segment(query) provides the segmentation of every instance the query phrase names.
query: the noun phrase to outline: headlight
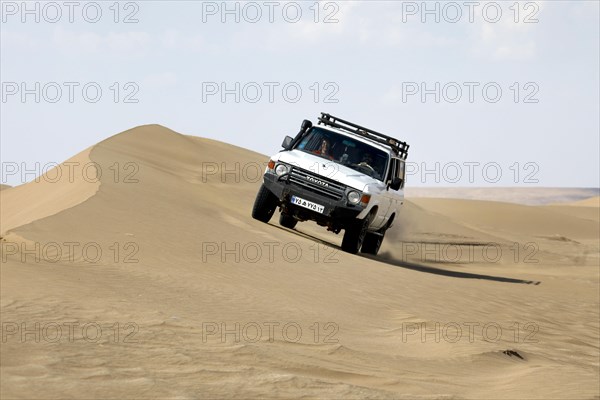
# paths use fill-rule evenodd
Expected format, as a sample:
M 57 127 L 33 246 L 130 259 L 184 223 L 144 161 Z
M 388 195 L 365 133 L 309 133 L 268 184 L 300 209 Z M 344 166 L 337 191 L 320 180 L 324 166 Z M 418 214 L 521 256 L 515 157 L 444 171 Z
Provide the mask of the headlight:
M 356 205 L 360 202 L 361 198 L 361 194 L 355 191 L 350 191 L 347 196 L 348 200 L 350 204 Z
M 277 176 L 280 176 L 287 173 L 289 170 L 287 166 L 283 164 L 278 164 L 275 169 L 275 172 Z

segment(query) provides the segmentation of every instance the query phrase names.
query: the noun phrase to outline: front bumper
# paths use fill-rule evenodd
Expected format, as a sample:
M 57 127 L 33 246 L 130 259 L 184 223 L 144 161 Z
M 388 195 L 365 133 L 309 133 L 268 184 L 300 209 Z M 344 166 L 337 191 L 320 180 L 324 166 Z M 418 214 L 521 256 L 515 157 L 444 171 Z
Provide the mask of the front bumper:
M 330 223 L 343 226 L 356 221 L 356 217 L 363 211 L 365 207 L 361 205 L 353 205 L 349 204 L 345 195 L 339 200 L 332 199 L 309 190 L 290 181 L 287 174 L 280 177 L 272 173 L 266 173 L 264 176 L 264 185 L 279 199 L 281 207 L 287 212 L 304 220 L 314 220 L 320 223 L 326 224 Z M 319 213 L 291 203 L 291 196 L 296 196 L 315 203 L 324 206 L 323 213 Z

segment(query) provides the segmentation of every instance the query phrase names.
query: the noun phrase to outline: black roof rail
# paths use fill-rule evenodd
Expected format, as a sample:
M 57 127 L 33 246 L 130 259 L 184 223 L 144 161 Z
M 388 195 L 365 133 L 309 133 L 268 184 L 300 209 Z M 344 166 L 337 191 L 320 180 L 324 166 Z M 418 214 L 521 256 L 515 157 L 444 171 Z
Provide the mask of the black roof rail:
M 407 143 L 364 127 L 358 125 L 326 113 L 322 112 L 320 117 L 318 119 L 318 124 L 324 123 L 323 124 L 340 129 L 346 132 L 364 137 L 379 143 L 389 146 L 397 153 L 400 158 L 405 159 L 407 158 L 409 146 Z

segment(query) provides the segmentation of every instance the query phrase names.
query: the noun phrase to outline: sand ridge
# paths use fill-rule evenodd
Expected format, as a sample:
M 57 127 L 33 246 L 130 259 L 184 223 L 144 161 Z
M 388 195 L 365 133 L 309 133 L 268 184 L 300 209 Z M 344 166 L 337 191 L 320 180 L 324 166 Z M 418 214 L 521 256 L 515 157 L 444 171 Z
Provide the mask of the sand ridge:
M 63 210 L 74 206 L 93 196 L 97 191 L 100 184 L 97 178 L 97 169 L 90 159 L 91 148 L 88 148 L 70 159 L 50 169 L 44 174 L 25 184 L 0 191 L 0 233 L 4 233 L 14 228 L 57 213 Z

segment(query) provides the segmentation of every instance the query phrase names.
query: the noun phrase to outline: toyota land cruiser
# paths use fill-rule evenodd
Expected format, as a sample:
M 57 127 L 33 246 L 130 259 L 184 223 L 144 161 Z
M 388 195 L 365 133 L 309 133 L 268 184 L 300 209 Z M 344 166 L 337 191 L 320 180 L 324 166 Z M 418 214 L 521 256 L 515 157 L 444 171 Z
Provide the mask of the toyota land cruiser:
M 404 142 L 322 112 L 315 127 L 310 120 L 303 120 L 300 131 L 294 138 L 287 136 L 282 143 L 283 150 L 271 157 L 253 207 L 252 217 L 265 223 L 269 222 L 277 207 L 281 212 L 279 224 L 292 230 L 299 221 L 311 220 L 335 233 L 345 230 L 342 243 L 342 250 L 355 254 L 359 252 L 377 255 L 386 232 L 392 225 L 403 203 L 403 192 L 405 177 L 405 163 L 409 146 Z

